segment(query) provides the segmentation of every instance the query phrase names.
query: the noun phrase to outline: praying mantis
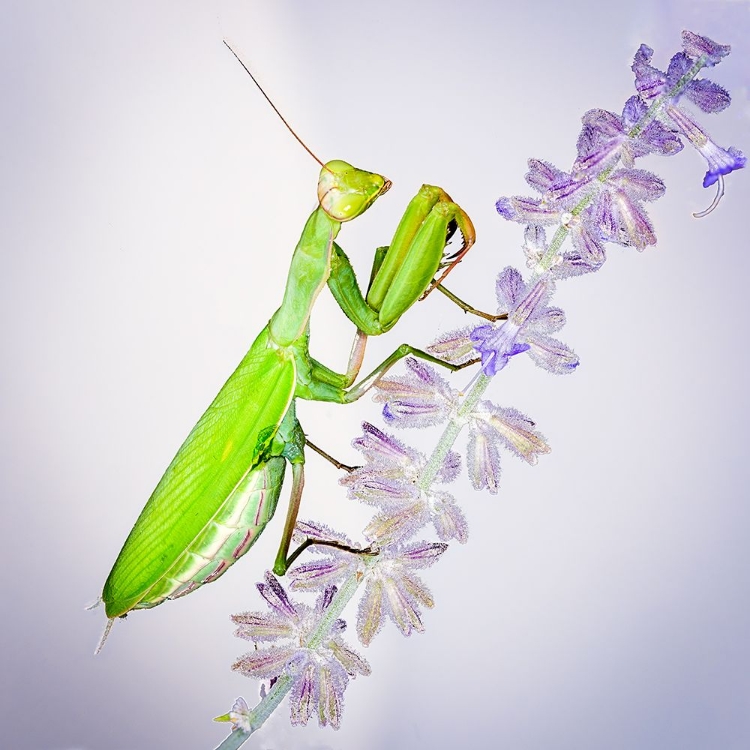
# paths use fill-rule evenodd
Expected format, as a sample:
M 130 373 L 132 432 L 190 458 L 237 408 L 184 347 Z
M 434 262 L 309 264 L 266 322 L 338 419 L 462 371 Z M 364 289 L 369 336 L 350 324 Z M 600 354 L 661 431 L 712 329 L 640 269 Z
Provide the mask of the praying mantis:
M 147 608 L 184 595 L 216 579 L 248 551 L 276 512 L 287 462 L 291 465 L 292 483 L 288 511 L 273 571 L 281 576 L 308 545 L 328 543 L 308 540 L 289 553 L 304 483 L 305 435 L 295 415 L 296 398 L 347 404 L 361 397 L 395 362 L 410 354 L 454 370 L 466 365 L 452 365 L 411 346 L 403 345 L 360 382 L 355 384 L 362 364 L 367 337 L 387 333 L 413 304 L 435 288 L 470 249 L 476 238 L 470 216 L 439 187 L 424 185 L 408 205 L 389 246 L 376 249 L 368 290 L 363 295 L 348 258 L 336 241 L 342 224 L 363 214 L 392 184 L 385 178 L 338 160 L 325 162 L 318 180 L 318 205 L 308 219 L 293 254 L 282 303 L 185 440 L 147 502 L 125 542 L 104 585 L 102 597 L 109 623 L 133 610 Z M 326 284 L 343 312 L 358 328 L 346 372 L 340 375 L 311 357 L 309 351 L 309 318 L 318 295 Z M 446 256 L 446 244 L 457 227 L 464 239 L 459 252 Z M 478 312 L 449 293 L 449 297 L 468 312 Z M 233 49 L 226 44 L 256 84 L 260 86 Z M 290 127 L 261 88 L 262 93 L 286 125 Z

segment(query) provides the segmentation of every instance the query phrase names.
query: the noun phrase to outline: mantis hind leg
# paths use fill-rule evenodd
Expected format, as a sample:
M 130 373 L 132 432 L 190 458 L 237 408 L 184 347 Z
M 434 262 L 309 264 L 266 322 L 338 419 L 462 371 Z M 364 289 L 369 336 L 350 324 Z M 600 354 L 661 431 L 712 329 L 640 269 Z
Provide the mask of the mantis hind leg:
M 351 547 L 338 541 L 309 538 L 303 542 L 289 555 L 292 537 L 295 527 L 304 485 L 304 462 L 292 463 L 292 486 L 288 510 L 281 542 L 273 568 L 273 572 L 279 576 L 283 576 L 303 551 L 313 545 L 327 546 L 332 547 L 355 554 L 364 554 L 369 555 L 378 554 L 375 550 L 369 548 L 363 549 Z
M 273 572 L 280 576 L 284 575 L 294 560 L 299 555 L 300 549 L 290 556 L 289 551 L 293 532 L 295 527 L 304 485 L 304 462 L 292 463 L 292 484 L 287 515 L 279 548 L 273 567 Z

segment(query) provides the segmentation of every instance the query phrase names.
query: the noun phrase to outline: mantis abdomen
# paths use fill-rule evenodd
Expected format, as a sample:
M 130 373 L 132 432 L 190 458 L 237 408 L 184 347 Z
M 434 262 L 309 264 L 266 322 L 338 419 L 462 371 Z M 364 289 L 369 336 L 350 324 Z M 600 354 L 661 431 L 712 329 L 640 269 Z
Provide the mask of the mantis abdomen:
M 217 577 L 237 559 L 260 533 L 275 510 L 283 474 L 283 461 L 271 446 L 285 414 L 290 410 L 296 377 L 292 355 L 271 343 L 267 328 L 262 331 L 243 360 L 188 436 L 157 486 L 128 537 L 105 584 L 102 597 L 109 618 L 118 617 L 135 608 L 147 608 L 197 587 L 201 583 Z
M 173 599 L 189 593 L 200 586 L 217 579 L 235 562 L 248 551 L 274 514 L 279 497 L 285 470 L 285 458 L 274 457 L 249 472 L 236 489 L 219 508 L 216 513 L 203 530 L 164 574 L 141 598 L 133 609 L 154 607 L 167 599 Z

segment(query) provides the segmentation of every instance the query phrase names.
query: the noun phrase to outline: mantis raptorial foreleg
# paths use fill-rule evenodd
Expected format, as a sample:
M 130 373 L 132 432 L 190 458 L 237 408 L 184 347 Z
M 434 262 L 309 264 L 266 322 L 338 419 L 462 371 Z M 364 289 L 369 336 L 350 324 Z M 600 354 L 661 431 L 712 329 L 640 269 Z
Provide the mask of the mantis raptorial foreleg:
M 304 487 L 304 463 L 292 464 L 292 485 L 288 510 L 281 542 L 273 568 L 274 572 L 278 575 L 283 575 L 300 555 L 308 548 L 313 545 L 331 547 L 354 554 L 372 555 L 377 554 L 377 550 L 373 548 L 356 548 L 334 540 L 326 540 L 307 538 L 289 555 L 289 549 L 295 527 Z
M 390 267 L 383 267 L 384 260 L 390 257 L 391 246 L 380 247 L 376 249 L 370 279 L 367 296 L 362 295 L 350 260 L 340 246 L 334 242 L 331 260 L 331 272 L 328 282 L 329 288 L 345 314 L 357 326 L 357 330 L 348 362 L 346 388 L 354 382 L 362 364 L 368 336 L 381 334 L 389 329 L 388 318 L 384 324 L 382 310 L 373 304 L 373 299 L 383 301 L 383 295 L 373 293 L 373 288 L 378 289 L 383 288 L 382 279 L 384 275 L 395 283 L 393 271 Z M 493 321 L 507 318 L 507 313 L 493 315 L 480 310 L 470 305 L 441 285 L 429 288 L 436 288 L 455 304 L 465 312 Z M 461 250 L 450 263 L 450 268 L 456 265 L 465 253 L 465 245 L 473 243 L 473 238 L 470 243 L 464 242 Z M 417 256 L 421 248 L 416 244 L 409 249 L 409 258 Z M 430 186 L 423 186 L 421 193 Z M 400 257 L 404 261 L 403 250 Z M 440 191 L 440 195 L 445 196 L 444 192 Z M 394 292 L 391 297 L 398 297 Z M 441 360 L 437 364 L 445 364 Z

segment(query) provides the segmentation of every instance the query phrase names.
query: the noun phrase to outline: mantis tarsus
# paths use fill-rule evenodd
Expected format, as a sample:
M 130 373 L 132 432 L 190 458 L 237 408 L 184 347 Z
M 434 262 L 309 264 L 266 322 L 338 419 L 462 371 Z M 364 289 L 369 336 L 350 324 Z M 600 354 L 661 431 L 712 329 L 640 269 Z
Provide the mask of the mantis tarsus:
M 336 159 L 322 165 L 318 185 L 318 206 L 310 215 L 293 255 L 282 303 L 184 442 L 135 523 L 105 583 L 102 595 L 109 621 L 136 609 L 152 607 L 215 580 L 249 549 L 275 513 L 287 461 L 292 465 L 292 485 L 289 508 L 273 571 L 281 575 L 310 541 L 288 554 L 304 482 L 304 434 L 295 414 L 295 398 L 344 403 L 358 399 L 398 360 L 410 354 L 453 369 L 459 368 L 404 344 L 358 384 L 354 384 L 362 363 L 367 336 L 378 335 L 391 329 L 407 309 L 436 286 L 474 244 L 474 229 L 468 215 L 440 188 L 424 185 L 408 205 L 390 245 L 376 250 L 368 291 L 363 296 L 348 258 L 335 241 L 342 223 L 358 217 L 391 186 L 389 180 Z M 319 292 L 327 284 L 345 315 L 358 327 L 346 374 L 339 374 L 310 357 L 308 345 L 310 314 Z M 445 259 L 446 240 L 457 226 L 464 239 L 459 252 Z

